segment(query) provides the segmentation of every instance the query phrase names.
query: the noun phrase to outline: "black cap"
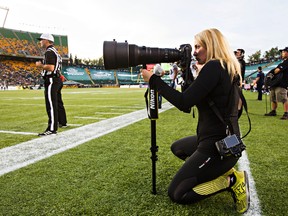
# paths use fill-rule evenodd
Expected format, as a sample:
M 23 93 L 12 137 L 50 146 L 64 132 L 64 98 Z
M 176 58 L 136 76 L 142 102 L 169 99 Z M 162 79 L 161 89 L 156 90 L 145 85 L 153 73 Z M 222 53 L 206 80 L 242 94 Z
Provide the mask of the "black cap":
M 283 51 L 287 51 L 288 53 L 288 47 L 283 48 L 285 49 L 281 49 L 278 51 L 282 52 Z

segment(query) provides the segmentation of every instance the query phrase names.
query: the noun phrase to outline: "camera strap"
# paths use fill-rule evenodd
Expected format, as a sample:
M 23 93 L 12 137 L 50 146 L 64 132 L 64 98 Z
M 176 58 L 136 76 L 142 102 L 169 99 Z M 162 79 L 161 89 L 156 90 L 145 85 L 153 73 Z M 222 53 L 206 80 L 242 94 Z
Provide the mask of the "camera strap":
M 158 119 L 158 94 L 156 89 L 149 87 L 146 91 L 144 95 L 146 104 L 146 107 L 149 119 L 156 120 L 154 119 Z
M 229 94 L 229 101 L 228 108 L 232 108 L 230 107 L 234 105 L 230 102 L 234 100 L 230 97 L 234 97 L 235 95 L 233 94 L 238 93 L 239 95 L 239 99 L 241 99 L 242 103 L 242 105 L 244 108 L 247 115 L 248 120 L 249 124 L 249 128 L 247 133 L 243 136 L 240 138 L 242 139 L 248 135 L 250 133 L 251 129 L 251 121 L 248 112 L 248 108 L 246 100 L 241 90 L 236 86 L 236 87 L 234 86 L 233 85 L 237 85 L 233 83 Z M 219 110 L 216 106 L 214 102 L 211 98 L 208 98 L 208 103 L 211 108 L 219 119 L 223 122 L 223 124 L 227 126 L 231 134 L 234 134 L 234 130 L 230 118 L 231 113 L 229 113 L 228 114 L 229 118 L 225 121 L 221 114 Z M 237 87 L 237 88 L 236 92 L 232 89 Z M 229 111 L 231 112 L 231 110 Z

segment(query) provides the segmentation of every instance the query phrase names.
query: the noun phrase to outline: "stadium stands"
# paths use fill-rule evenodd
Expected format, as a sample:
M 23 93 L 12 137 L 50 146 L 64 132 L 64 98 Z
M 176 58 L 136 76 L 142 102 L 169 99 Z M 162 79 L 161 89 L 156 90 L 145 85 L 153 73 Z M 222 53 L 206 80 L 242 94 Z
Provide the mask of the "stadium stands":
M 4 28 L 0 28 L 0 83 L 2 87 L 5 80 L 8 85 L 29 86 L 41 85 L 43 81 L 41 78 L 39 69 L 36 69 L 35 62 L 43 58 L 43 51 L 40 47 L 37 39 L 42 33 L 29 32 Z M 61 55 L 63 59 L 63 68 L 62 72 L 68 81 L 66 85 L 89 86 L 99 87 L 108 86 L 135 85 L 143 85 L 143 80 L 140 75 L 139 67 L 119 70 L 104 70 L 103 66 L 69 65 L 68 38 L 67 36 L 53 34 L 55 40 L 54 44 Z M 280 63 L 279 59 L 275 61 L 248 65 L 246 67 L 245 79 L 247 84 L 252 82 L 255 79 L 258 65 L 262 67 L 265 74 Z M 161 78 L 167 83 L 171 82 L 168 74 L 167 74 Z M 162 64 L 166 71 L 169 71 L 171 64 Z
M 0 82 L 4 82 L 4 81 L 10 86 L 21 86 L 25 88 L 27 88 L 30 86 L 34 86 L 41 83 L 42 82 L 40 73 L 39 69 L 36 68 L 34 62 L 27 62 L 11 60 L 2 60 L 0 63 Z
M 41 33 L 37 33 L 27 32 L 16 30 L 4 28 L 0 28 L 0 45 L 1 43 L 0 51 L 0 55 L 17 56 L 33 57 L 38 57 L 43 55 L 43 51 L 41 51 L 37 38 L 41 35 Z M 60 54 L 63 58 L 68 58 L 68 37 L 66 36 L 58 35 L 54 35 L 55 42 L 54 43 L 55 46 L 58 50 Z

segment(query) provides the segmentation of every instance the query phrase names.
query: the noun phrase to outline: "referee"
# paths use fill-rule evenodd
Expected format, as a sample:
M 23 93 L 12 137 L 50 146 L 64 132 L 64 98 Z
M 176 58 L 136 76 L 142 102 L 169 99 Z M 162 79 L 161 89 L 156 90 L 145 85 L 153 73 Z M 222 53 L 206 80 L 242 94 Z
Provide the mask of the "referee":
M 44 91 L 45 97 L 46 109 L 48 117 L 48 127 L 43 133 L 39 133 L 38 136 L 44 136 L 53 135 L 57 134 L 58 124 L 58 101 L 57 92 L 60 90 L 61 84 L 60 74 L 62 65 L 62 61 L 61 57 L 53 45 L 54 43 L 54 38 L 51 34 L 43 33 L 38 39 L 42 48 L 45 49 L 44 60 L 36 62 L 36 66 L 43 69 L 41 74 L 44 80 L 45 93 Z

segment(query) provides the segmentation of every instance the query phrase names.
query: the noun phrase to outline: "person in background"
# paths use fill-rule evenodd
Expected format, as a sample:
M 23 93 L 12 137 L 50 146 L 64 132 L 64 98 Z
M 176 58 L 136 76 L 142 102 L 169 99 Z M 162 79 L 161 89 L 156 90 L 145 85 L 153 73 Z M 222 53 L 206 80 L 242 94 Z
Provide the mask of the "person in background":
M 172 68 L 170 70 L 170 74 L 171 82 L 170 84 L 172 88 L 176 89 L 177 85 L 176 81 L 177 77 L 179 70 L 178 72 L 178 68 L 177 64 L 173 64 Z
M 284 120 L 288 120 L 288 101 L 287 97 L 288 89 L 287 91 L 288 85 L 288 47 L 283 48 L 285 49 L 280 50 L 282 59 L 283 59 L 283 62 L 278 65 L 274 70 L 274 74 L 283 73 L 283 77 L 280 83 L 275 86 L 271 87 L 270 98 L 272 106 L 272 110 L 268 113 L 264 115 L 266 116 L 275 116 L 277 115 L 276 110 L 278 106 L 278 103 L 283 103 L 284 112 L 283 116 L 279 119 Z
M 187 112 L 195 105 L 198 110 L 198 122 L 196 135 L 189 136 L 176 141 L 172 144 L 171 149 L 174 155 L 183 160 L 184 163 L 174 177 L 168 189 L 168 194 L 172 201 L 182 204 L 190 204 L 204 199 L 214 194 L 227 190 L 231 192 L 235 203 L 236 209 L 239 213 L 243 213 L 247 211 L 249 207 L 250 201 L 248 177 L 246 171 L 238 171 L 234 168 L 239 158 L 232 156 L 222 159 L 214 143 L 227 137 L 227 125 L 224 124 L 209 105 L 209 101 L 212 100 L 224 119 L 231 114 L 226 112 L 228 101 L 230 100 L 229 93 L 234 83 L 238 83 L 240 89 L 241 83 L 240 65 L 225 38 L 219 30 L 215 29 L 207 29 L 195 35 L 194 40 L 194 55 L 199 64 L 203 66 L 197 77 L 193 82 L 184 92 L 180 92 L 172 88 L 157 76 L 150 71 L 143 69 L 142 74 L 144 80 L 161 92 L 162 96 L 177 108 L 183 112 Z M 240 130 L 238 122 L 238 116 L 234 116 L 232 121 L 237 129 L 237 134 L 240 135 Z M 236 106 L 233 111 L 238 113 L 238 107 Z
M 245 81 L 245 77 L 246 63 L 244 59 L 245 50 L 241 48 L 238 49 L 234 52 L 240 64 L 241 68 L 241 75 L 243 83 L 242 89 L 244 87 Z
M 204 65 L 200 65 L 197 61 L 192 63 L 192 67 L 190 68 L 192 68 L 192 72 L 194 79 L 194 81 L 197 77 L 199 73 L 203 66 Z
M 258 94 L 258 98 L 256 99 L 261 101 L 262 100 L 262 96 L 263 92 L 262 93 L 262 88 L 264 84 L 264 76 L 265 78 L 261 65 L 260 67 L 259 65 L 258 70 L 257 76 L 255 81 L 256 87 Z
M 45 98 L 46 110 L 48 117 L 48 126 L 44 132 L 37 135 L 40 136 L 44 136 L 53 135 L 57 134 L 58 124 L 58 93 L 61 86 L 62 81 L 60 80 L 60 76 L 62 65 L 62 61 L 61 57 L 57 51 L 54 46 L 54 38 L 51 34 L 43 33 L 38 39 L 42 48 L 45 49 L 44 60 L 42 61 L 37 61 L 36 64 L 37 67 L 42 69 L 41 74 L 44 80 L 44 86 L 45 90 L 44 92 Z

